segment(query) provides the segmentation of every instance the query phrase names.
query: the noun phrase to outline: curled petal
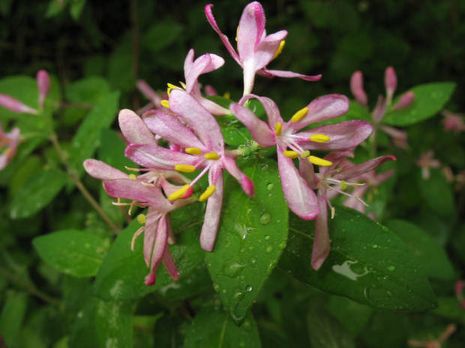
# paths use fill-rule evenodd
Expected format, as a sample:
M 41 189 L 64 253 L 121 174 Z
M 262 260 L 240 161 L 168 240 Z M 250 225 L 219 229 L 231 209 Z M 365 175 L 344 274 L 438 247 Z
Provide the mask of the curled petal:
M 267 115 L 269 125 L 271 129 L 274 129 L 276 123 L 285 123 L 281 116 L 279 109 L 275 102 L 269 98 L 265 97 L 257 96 L 259 95 L 249 94 L 251 95 L 244 96 L 239 102 L 240 105 L 244 105 L 247 100 L 254 98 L 260 101 L 264 108 Z
M 187 55 L 184 65 L 184 70 L 186 85 L 186 90 L 189 94 L 197 83 L 197 81 L 200 75 L 219 69 L 220 67 L 224 65 L 224 59 L 218 55 L 212 54 L 206 54 L 202 55 L 193 61 L 194 50 L 192 48 Z
M 212 8 L 213 10 L 213 4 L 207 4 L 204 9 L 205 15 L 207 19 L 207 20 L 213 29 L 219 36 L 221 40 L 230 54 L 236 62 L 240 65 L 242 65 L 239 56 L 231 44 L 227 36 L 221 32 L 221 31 L 213 15 Z
M 39 94 L 38 104 L 40 109 L 42 109 L 44 105 L 44 102 L 49 91 L 50 85 L 50 79 L 48 74 L 47 71 L 43 70 L 38 70 L 36 78 Z
M 239 104 L 234 103 L 229 107 L 233 113 L 247 128 L 256 142 L 263 147 L 267 147 L 275 145 L 273 133 L 265 122 L 259 119 L 252 111 L 245 107 Z
M 299 138 L 299 142 L 304 148 L 312 150 L 337 150 L 350 149 L 357 146 L 369 137 L 373 130 L 373 128 L 369 123 L 364 121 L 353 120 L 315 128 L 308 131 L 298 133 Z M 318 134 L 323 134 L 329 137 L 329 141 L 323 143 L 308 141 L 311 136 Z
M 127 174 L 101 161 L 93 159 L 87 159 L 83 163 L 84 168 L 89 175 L 95 178 L 102 180 L 125 179 L 129 178 Z
M 392 160 L 396 160 L 396 156 L 386 155 L 385 156 L 381 156 L 365 162 L 360 164 L 349 164 L 341 166 L 340 172 L 334 175 L 334 178 L 340 180 L 349 180 L 360 176 L 368 172 L 375 170 L 379 166 L 385 162 Z
M 244 9 L 237 29 L 237 46 L 240 59 L 244 61 L 254 56 L 256 49 L 263 37 L 265 29 L 265 23 L 266 19 L 262 5 L 258 2 L 250 2 Z
M 356 100 L 359 104 L 367 106 L 368 102 L 368 98 L 366 93 L 364 89 L 363 74 L 361 71 L 357 71 L 352 74 L 350 85 L 351 91 Z
M 320 212 L 315 221 L 315 237 L 313 242 L 311 264 L 313 269 L 316 270 L 320 269 L 320 268 L 329 255 L 330 249 L 330 241 L 328 229 L 328 222 L 327 201 L 326 192 L 321 192 L 321 189 L 318 195 L 318 204 Z
M 247 195 L 252 196 L 254 195 L 254 185 L 251 179 L 249 178 L 238 168 L 236 163 L 234 159 L 226 156 L 224 156 L 223 159 L 223 163 L 225 168 L 240 184 L 242 188 Z
M 134 112 L 128 109 L 124 109 L 119 112 L 118 120 L 121 131 L 126 139 L 130 144 L 156 144 L 155 140 L 153 135 L 139 116 Z
M 259 71 L 260 75 L 271 78 L 271 77 L 292 78 L 298 78 L 302 80 L 313 82 L 315 82 L 321 80 L 322 76 L 321 74 L 311 75 L 307 75 L 290 71 L 278 70 L 266 69 L 264 68 Z
M 314 220 L 319 213 L 317 198 L 313 190 L 311 190 L 299 173 L 291 159 L 283 155 L 282 149 L 278 148 L 277 155 L 278 153 L 278 164 L 281 181 L 284 194 L 290 208 L 296 215 L 305 220 Z
M 20 101 L 10 96 L 2 94 L 0 94 L 0 106 L 1 106 L 13 112 L 20 113 L 22 113 L 37 114 L 37 110 L 34 109 L 26 105 Z

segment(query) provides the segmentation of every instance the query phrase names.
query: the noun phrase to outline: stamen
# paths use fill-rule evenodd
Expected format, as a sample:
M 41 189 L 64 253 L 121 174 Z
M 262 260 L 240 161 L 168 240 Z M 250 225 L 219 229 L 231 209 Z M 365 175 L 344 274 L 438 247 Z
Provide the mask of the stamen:
M 275 133 L 276 136 L 280 136 L 282 132 L 282 124 L 281 122 L 277 122 L 274 127 Z
M 274 55 L 273 59 L 277 58 L 282 52 L 286 43 L 286 41 L 285 40 L 281 40 L 281 41 L 278 48 L 277 49 Z
M 169 83 L 167 83 L 167 92 L 168 96 L 169 96 L 172 90 L 175 89 L 179 89 L 179 87 L 173 84 Z
M 165 108 L 169 108 L 170 107 L 169 102 L 168 100 L 161 100 L 160 105 Z
M 204 158 L 208 160 L 218 160 L 220 157 L 218 153 L 214 152 L 209 152 L 205 154 L 204 153 Z
M 290 122 L 295 123 L 296 123 L 303 119 L 307 114 L 309 110 L 307 106 L 297 111 L 291 118 Z
M 139 214 L 136 218 L 137 222 L 142 225 L 144 225 L 146 222 L 146 215 L 144 214 Z
M 128 214 L 130 216 L 132 215 L 132 211 L 136 204 L 136 202 L 134 201 L 132 201 L 129 207 Z
M 180 81 L 179 82 L 179 83 L 183 89 L 186 89 L 186 84 L 184 82 Z
M 133 171 L 138 172 L 142 171 L 145 169 L 139 168 L 137 168 L 126 166 L 124 168 L 129 171 Z
M 320 166 L 324 167 L 328 167 L 332 165 L 333 164 L 332 162 L 321 158 L 316 156 L 309 156 L 308 159 L 310 163 Z
M 306 158 L 310 156 L 310 151 L 308 150 L 306 150 L 302 152 L 300 154 L 301 159 L 302 158 Z
M 137 239 L 144 231 L 145 230 L 143 226 L 142 226 L 135 232 L 131 240 L 131 251 L 134 251 L 135 247 L 135 243 Z
M 190 186 L 186 184 L 181 188 L 174 192 L 168 196 L 168 200 L 172 202 L 173 201 L 175 201 L 184 197 L 191 187 Z
M 284 156 L 288 157 L 289 158 L 294 159 L 298 157 L 300 155 L 295 151 L 290 150 L 287 150 L 283 151 Z
M 328 136 L 324 134 L 314 134 L 309 137 L 309 139 L 310 141 L 320 143 L 325 143 L 331 140 L 332 139 Z
M 184 151 L 189 154 L 194 155 L 200 155 L 202 153 L 201 149 L 194 147 L 188 147 L 187 149 L 186 147 Z
M 129 174 L 128 177 L 130 180 L 137 180 L 137 176 L 134 174 Z
M 196 167 L 192 165 L 186 164 L 176 164 L 174 167 L 175 170 L 180 172 L 187 173 L 191 173 L 195 171 L 196 169 Z
M 206 201 L 209 198 L 214 194 L 216 190 L 216 186 L 214 185 L 210 185 L 201 195 L 199 198 L 199 201 L 202 202 Z

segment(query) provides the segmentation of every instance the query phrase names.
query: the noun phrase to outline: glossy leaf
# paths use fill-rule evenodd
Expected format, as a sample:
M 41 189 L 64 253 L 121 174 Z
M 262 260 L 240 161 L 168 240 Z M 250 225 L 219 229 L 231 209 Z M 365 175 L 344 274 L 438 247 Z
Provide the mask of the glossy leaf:
M 251 165 L 243 170 L 255 182 L 255 196 L 250 198 L 237 188 L 237 183 L 230 179 L 225 188 L 226 196 L 224 201 L 222 221 L 214 251 L 206 256 L 207 265 L 216 290 L 219 294 L 224 305 L 235 319 L 243 317 L 258 295 L 261 288 L 276 264 L 281 254 L 287 239 L 288 210 L 283 195 L 275 162 L 266 162 L 259 164 Z
M 98 102 L 100 97 L 110 93 L 110 88 L 107 82 L 103 78 L 99 77 L 92 76 L 87 78 L 76 81 L 69 85 L 66 90 L 66 95 L 68 99 L 72 102 L 77 103 L 90 103 L 90 105 Z
M 455 208 L 453 192 L 450 183 L 447 182 L 445 176 L 440 170 L 432 169 L 430 172 L 430 178 L 424 180 L 421 176 L 417 176 L 417 180 L 419 191 L 426 205 L 441 217 L 446 218 L 452 218 L 455 214 Z
M 185 348 L 202 348 L 206 347 L 213 348 L 230 348 L 243 347 L 252 348 L 261 347 L 258 331 L 253 317 L 250 313 L 239 327 L 226 313 L 209 308 L 205 308 L 199 313 L 195 317 L 191 325 L 187 330 L 184 345 Z
M 67 177 L 64 172 L 57 170 L 50 170 L 46 171 L 41 171 L 29 180 L 15 195 L 11 204 L 10 213 L 11 218 L 15 219 L 28 217 L 39 211 L 50 203 L 61 190 L 67 181 Z
M 109 247 L 109 240 L 94 233 L 76 230 L 66 230 L 51 233 L 46 235 L 37 237 L 33 240 L 33 244 L 40 257 L 48 264 L 60 272 L 78 277 L 90 277 L 96 274 Z
M 455 90 L 456 84 L 452 82 L 438 82 L 419 85 L 411 89 L 415 95 L 415 100 L 409 107 L 398 111 L 392 111 L 386 114 L 382 122 L 396 126 L 408 126 L 424 120 L 430 118 L 443 109 Z M 396 99 L 393 104 L 395 105 Z
M 331 293 L 348 297 L 360 303 L 369 305 L 376 308 L 417 311 L 433 308 L 435 304 L 435 297 L 428 282 L 416 258 L 397 235 L 385 227 L 372 221 L 367 217 L 353 210 L 341 207 L 337 207 L 335 219 L 330 220 L 330 234 L 332 242 L 332 249 L 329 257 L 319 271 L 313 271 L 310 266 L 310 257 L 313 238 L 313 223 L 300 220 L 296 218 L 291 219 L 289 241 L 280 263 L 280 267 L 301 281 Z

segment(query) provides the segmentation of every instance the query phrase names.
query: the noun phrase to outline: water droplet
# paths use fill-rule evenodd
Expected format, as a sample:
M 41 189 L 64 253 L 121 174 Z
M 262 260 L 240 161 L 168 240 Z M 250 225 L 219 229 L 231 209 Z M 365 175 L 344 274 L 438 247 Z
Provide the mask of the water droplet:
M 243 270 L 245 266 L 242 264 L 236 262 L 229 264 L 225 264 L 224 268 L 223 269 L 225 274 L 230 277 L 235 277 Z
M 265 240 L 269 240 L 270 238 L 269 234 L 268 236 L 267 234 L 264 238 Z
M 388 270 L 392 272 L 395 271 L 396 267 L 393 265 L 391 265 L 387 267 Z
M 247 292 L 251 292 L 253 289 L 254 288 L 250 285 L 248 285 L 245 287 L 245 291 Z
M 273 248 L 270 246 L 269 245 L 266 249 L 267 254 L 268 253 L 272 252 Z
M 262 214 L 259 220 L 262 225 L 265 225 L 270 223 L 271 221 L 271 215 L 269 213 L 265 213 L 263 214 Z
M 254 258 L 253 258 L 249 261 L 253 264 L 255 264 L 257 260 Z
M 373 248 L 375 249 L 381 247 L 379 245 L 375 244 L 373 244 L 372 247 Z
M 271 191 L 272 190 L 274 185 L 272 184 L 274 183 L 268 183 L 270 184 L 266 184 L 268 185 L 266 186 L 268 191 Z

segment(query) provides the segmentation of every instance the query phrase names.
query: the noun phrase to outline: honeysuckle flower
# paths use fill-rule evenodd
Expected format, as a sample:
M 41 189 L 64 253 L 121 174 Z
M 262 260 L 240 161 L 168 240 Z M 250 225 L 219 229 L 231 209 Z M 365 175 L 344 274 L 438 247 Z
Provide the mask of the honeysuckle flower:
M 464 132 L 465 130 L 465 123 L 464 119 L 462 115 L 450 112 L 451 111 L 444 110 L 442 113 L 444 117 L 443 122 L 443 126 L 445 131 L 447 132 L 451 132 L 455 133 Z
M 8 95 L 2 94 L 0 94 L 0 106 L 1 106 L 13 112 L 18 113 L 24 113 L 36 115 L 38 112 L 34 109 L 30 107 L 22 102 Z
M 20 141 L 20 132 L 19 128 L 14 128 L 8 133 L 3 130 L 0 125 L 0 170 L 4 169 L 14 156 L 16 153 L 17 147 Z
M 233 47 L 228 38 L 220 29 L 212 13 L 213 4 L 207 4 L 205 7 L 205 13 L 207 20 L 219 37 L 234 60 L 243 68 L 244 88 L 243 95 L 251 94 L 256 74 L 269 77 L 299 78 L 308 81 L 317 81 L 321 79 L 321 75 L 305 75 L 289 71 L 273 70 L 267 69 L 267 65 L 280 54 L 284 47 L 287 34 L 287 30 L 282 30 L 272 34 L 267 35 L 265 28 L 266 19 L 262 5 L 258 2 L 250 2 L 244 9 L 238 26 L 236 39 L 237 43 L 237 52 Z
M 263 147 L 269 147 L 276 146 L 279 171 L 284 194 L 290 209 L 302 219 L 311 220 L 315 218 L 320 211 L 315 194 L 305 181 L 294 164 L 293 159 L 320 166 L 330 166 L 331 162 L 318 157 L 311 154 L 310 150 L 340 150 L 354 147 L 361 143 L 371 134 L 372 128 L 366 121 L 348 121 L 337 124 L 324 126 L 306 130 L 305 128 L 311 124 L 340 116 L 348 111 L 348 100 L 344 95 L 332 94 L 317 98 L 295 113 L 288 122 L 284 121 L 276 104 L 269 98 L 250 95 L 243 98 L 239 103 L 231 104 L 231 111 L 248 129 L 257 143 Z M 256 98 L 262 103 L 267 114 L 267 122 L 262 121 L 250 110 L 241 104 L 251 98 Z
M 408 147 L 407 138 L 407 132 L 382 124 L 382 120 L 388 110 L 400 110 L 408 107 L 414 102 L 415 96 L 412 91 L 408 91 L 401 95 L 396 103 L 392 105 L 392 100 L 397 87 L 397 78 L 395 70 L 392 66 L 385 69 L 385 75 L 384 80 L 386 92 L 386 97 L 379 96 L 376 104 L 371 114 L 372 118 L 372 123 L 376 131 L 378 129 L 390 136 L 396 146 L 406 149 Z M 356 101 L 361 105 L 367 107 L 368 105 L 368 98 L 364 88 L 363 75 L 362 71 L 357 71 L 352 74 L 350 83 L 351 91 Z
M 362 177 L 368 173 L 372 172 L 381 164 L 389 160 L 394 160 L 395 156 L 381 156 L 360 164 L 353 164 L 345 159 L 351 155 L 351 151 L 343 151 L 341 152 L 334 152 L 325 157 L 325 160 L 330 161 L 333 165 L 326 167 L 320 166 L 319 173 L 315 174 L 309 171 L 305 171 L 305 179 L 312 188 L 318 191 L 317 196 L 317 200 L 320 212 L 315 221 L 315 234 L 312 251 L 311 265 L 313 269 L 318 270 L 322 265 L 328 256 L 330 251 L 330 240 L 328 230 L 328 207 L 330 208 L 332 218 L 336 212 L 330 202 L 330 198 L 334 197 L 334 194 L 342 194 L 357 199 L 354 195 L 344 191 L 349 187 L 356 187 L 362 185 L 358 182 L 353 182 L 358 178 Z
M 186 57 L 184 63 L 184 71 L 185 83 L 180 82 L 181 88 L 168 82 L 168 96 L 172 89 L 183 89 L 190 94 L 207 110 L 214 115 L 222 115 L 229 114 L 229 110 L 202 96 L 198 80 L 200 75 L 211 72 L 218 69 L 224 65 L 224 59 L 217 55 L 208 53 L 202 55 L 195 59 L 195 53 L 193 49 L 190 49 Z M 166 101 L 162 101 L 162 106 L 169 107 Z
M 434 157 L 434 151 L 430 150 L 421 154 L 416 163 L 421 169 L 422 174 L 422 178 L 425 180 L 429 179 L 431 174 L 429 170 L 434 169 L 440 168 L 441 164 L 441 162 Z
M 207 201 L 205 217 L 200 236 L 201 247 L 207 251 L 213 250 L 219 225 L 223 196 L 223 169 L 227 170 L 240 184 L 247 195 L 251 196 L 254 192 L 254 187 L 252 182 L 237 166 L 234 158 L 225 151 L 224 141 L 218 124 L 212 115 L 191 95 L 185 91 L 176 88 L 170 92 L 169 103 L 169 109 L 151 111 L 144 118 L 144 122 L 151 131 L 170 143 L 171 147 L 167 148 L 154 144 L 133 144 L 128 146 L 126 150 L 126 156 L 143 167 L 152 170 L 174 170 L 179 172 L 190 173 L 200 170 L 200 172 L 190 183 L 185 185 L 180 189 L 168 195 L 168 200 L 172 202 L 183 199 L 187 192 L 192 191 L 194 186 L 203 176 L 208 175 L 209 186 L 200 196 L 199 200 L 202 202 Z

